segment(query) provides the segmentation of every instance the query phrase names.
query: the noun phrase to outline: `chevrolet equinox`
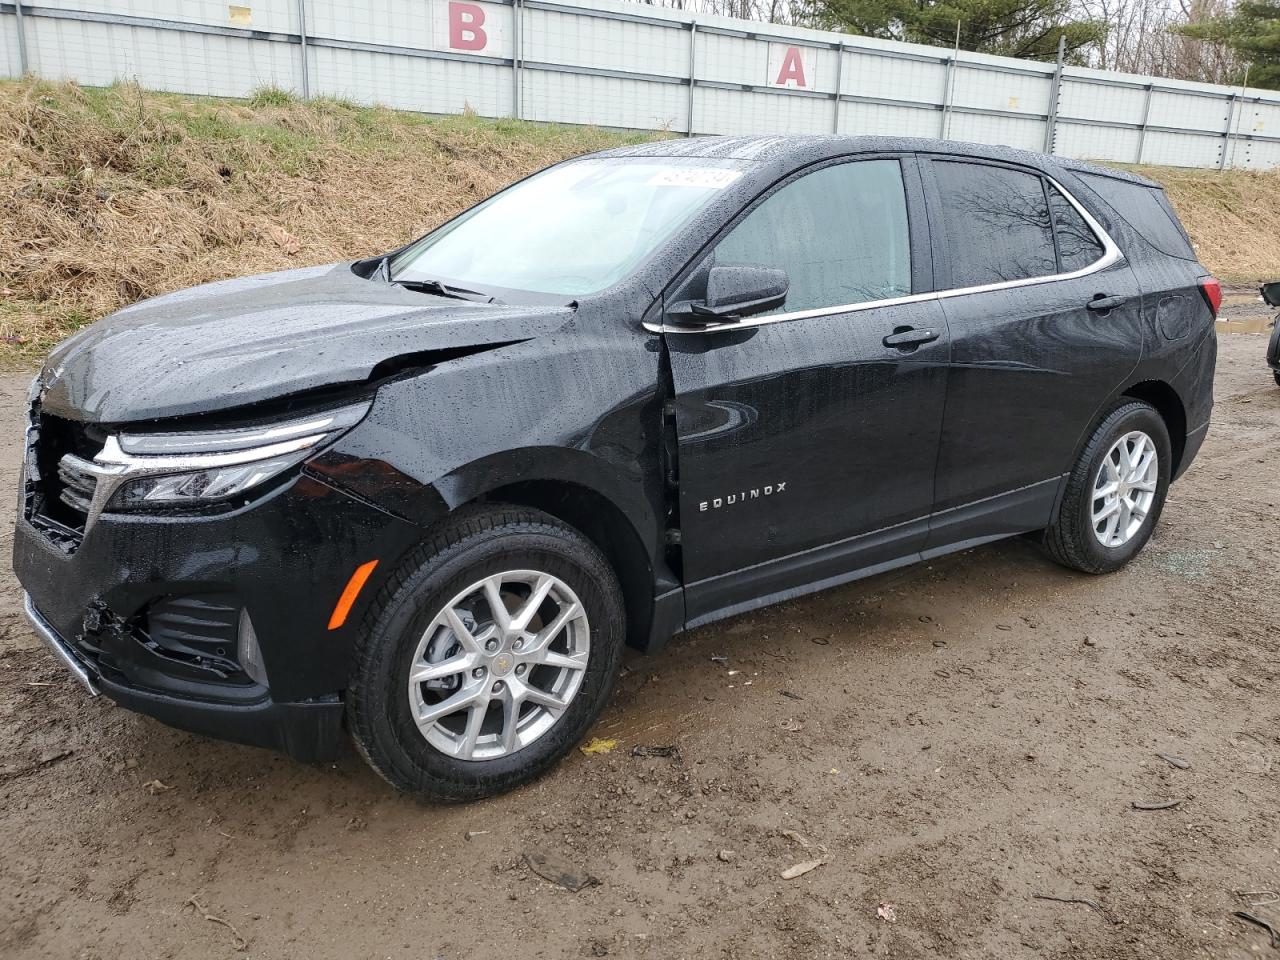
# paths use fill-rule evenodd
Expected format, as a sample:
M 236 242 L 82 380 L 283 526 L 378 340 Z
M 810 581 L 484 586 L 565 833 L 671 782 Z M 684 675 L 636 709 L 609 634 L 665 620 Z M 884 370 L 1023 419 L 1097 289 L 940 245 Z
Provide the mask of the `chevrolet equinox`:
M 316 760 L 335 756 L 348 734 L 373 768 L 397 788 L 438 800 L 467 800 L 509 789 L 547 770 L 583 736 L 610 696 L 624 644 L 653 652 L 675 633 L 764 605 L 1008 536 L 1034 534 L 1057 563 L 1094 575 L 1128 563 L 1151 537 L 1170 485 L 1197 455 L 1210 420 L 1220 286 L 1203 268 L 1159 185 L 1130 173 L 999 147 L 877 137 L 754 137 L 669 140 L 572 159 L 527 177 L 389 256 L 208 284 L 129 306 L 56 347 L 32 386 L 14 560 L 34 629 L 89 691 L 178 727 Z

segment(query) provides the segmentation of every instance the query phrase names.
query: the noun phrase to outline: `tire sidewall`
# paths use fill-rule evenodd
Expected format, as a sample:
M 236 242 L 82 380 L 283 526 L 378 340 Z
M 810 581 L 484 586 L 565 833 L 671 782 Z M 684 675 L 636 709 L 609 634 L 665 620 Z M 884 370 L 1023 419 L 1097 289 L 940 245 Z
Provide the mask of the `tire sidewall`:
M 1172 452 L 1167 426 L 1157 411 L 1145 403 L 1133 402 L 1119 408 L 1103 420 L 1077 469 L 1085 472 L 1076 478 L 1081 500 L 1075 511 L 1076 538 L 1082 549 L 1099 569 L 1115 569 L 1127 563 L 1142 550 L 1153 534 L 1161 516 L 1171 478 Z M 1098 539 L 1092 525 L 1094 484 L 1104 460 L 1116 442 L 1123 436 L 1134 431 L 1141 431 L 1151 438 L 1156 447 L 1158 459 L 1157 482 L 1154 501 L 1142 527 L 1134 537 L 1118 547 L 1106 547 Z
M 394 783 L 438 799 L 469 799 L 498 792 L 538 775 L 552 765 L 580 740 L 610 695 L 622 648 L 623 623 L 616 595 L 609 596 L 612 574 L 602 556 L 585 540 L 575 544 L 562 530 L 503 532 L 500 527 L 458 549 L 433 558 L 412 571 L 369 626 L 372 653 L 356 676 L 361 726 L 375 742 L 369 746 L 393 769 L 381 771 Z M 429 623 L 458 593 L 493 574 L 526 568 L 557 576 L 573 590 L 586 611 L 590 633 L 590 653 L 582 682 L 571 704 L 551 728 L 530 745 L 507 756 L 474 762 L 448 757 L 428 742 L 412 718 L 408 693 L 408 673 L 414 653 Z

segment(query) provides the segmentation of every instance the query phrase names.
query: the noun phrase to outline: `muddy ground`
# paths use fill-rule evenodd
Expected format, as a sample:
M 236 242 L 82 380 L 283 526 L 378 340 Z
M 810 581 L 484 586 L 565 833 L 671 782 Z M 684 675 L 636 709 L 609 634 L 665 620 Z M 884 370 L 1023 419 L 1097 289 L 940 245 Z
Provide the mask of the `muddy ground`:
M 1096 579 L 1058 569 L 1024 539 L 1002 543 L 733 619 L 684 636 L 659 658 L 634 657 L 595 735 L 620 741 L 613 753 L 573 756 L 537 784 L 496 800 L 463 807 L 428 807 L 395 794 L 353 755 L 322 768 L 177 732 L 84 695 L 24 626 L 11 573 L 0 584 L 0 956 L 76 958 L 629 957 L 1024 957 L 1177 958 L 1270 955 L 1265 932 L 1232 916 L 1246 908 L 1280 923 L 1280 679 L 1277 549 L 1280 544 L 1280 392 L 1262 361 L 1263 333 L 1223 335 L 1214 426 L 1198 462 L 1174 489 L 1154 541 L 1120 574 Z M 0 436 L 7 438 L 2 487 L 13 489 L 25 376 L 0 379 Z M 522 860 L 533 849 L 567 858 L 601 881 L 575 895 L 538 878 Z M 683 759 L 633 758 L 632 747 L 675 743 Z M 781 879 L 782 870 L 809 859 L 826 863 L 796 880 Z M 1133 801 L 1185 800 L 1173 810 L 1136 811 Z M 1259 309 L 1242 298 L 1231 311 L 1244 327 Z M 1174 768 L 1156 753 L 1185 757 L 1190 769 Z M 1092 899 L 1096 908 L 1037 897 Z M 893 922 L 876 917 L 880 904 L 892 904 Z

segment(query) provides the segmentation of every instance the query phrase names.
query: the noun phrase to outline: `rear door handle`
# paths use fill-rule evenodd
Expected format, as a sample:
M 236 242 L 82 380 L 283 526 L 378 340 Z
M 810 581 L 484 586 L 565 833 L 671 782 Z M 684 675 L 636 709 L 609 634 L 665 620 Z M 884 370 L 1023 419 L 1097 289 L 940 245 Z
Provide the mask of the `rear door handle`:
M 1099 312 L 1105 312 L 1123 305 L 1127 300 L 1126 296 L 1098 296 L 1088 302 L 1086 306 L 1089 310 Z
M 883 337 L 883 346 L 909 350 L 924 344 L 932 342 L 939 338 L 939 333 L 935 330 L 904 327 L 895 329 L 895 333 Z

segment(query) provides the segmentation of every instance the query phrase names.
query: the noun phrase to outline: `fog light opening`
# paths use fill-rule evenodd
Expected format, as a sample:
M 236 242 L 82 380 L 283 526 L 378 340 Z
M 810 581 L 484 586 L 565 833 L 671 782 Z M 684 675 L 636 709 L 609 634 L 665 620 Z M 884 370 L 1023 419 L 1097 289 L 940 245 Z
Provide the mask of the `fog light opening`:
M 242 608 L 239 617 L 237 652 L 237 658 L 241 667 L 250 678 L 260 685 L 267 686 L 267 676 L 256 634 L 247 610 Z

